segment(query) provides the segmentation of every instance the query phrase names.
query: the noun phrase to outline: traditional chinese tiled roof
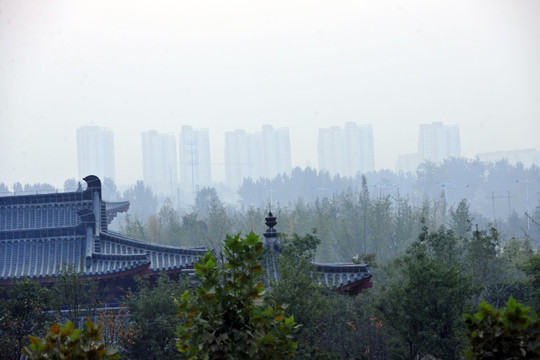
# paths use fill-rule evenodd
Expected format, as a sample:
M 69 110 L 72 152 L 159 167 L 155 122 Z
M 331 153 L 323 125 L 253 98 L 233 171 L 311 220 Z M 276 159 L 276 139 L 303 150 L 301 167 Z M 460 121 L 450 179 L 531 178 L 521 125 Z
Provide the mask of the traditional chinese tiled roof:
M 313 274 L 318 275 L 320 284 L 324 284 L 334 290 L 352 295 L 360 293 L 364 289 L 372 287 L 370 280 L 372 275 L 369 265 L 364 264 L 344 263 L 334 263 L 330 264 L 312 263 L 313 269 Z M 273 227 L 277 224 L 276 217 L 270 212 L 265 219 L 265 223 L 268 227 L 264 235 L 266 241 L 265 246 L 265 259 L 263 263 L 268 278 L 276 280 L 280 277 L 276 263 L 276 255 L 282 251 L 278 240 L 278 233 Z
M 81 275 L 99 279 L 103 279 L 148 272 L 167 271 L 171 273 L 178 272 L 190 267 L 206 250 L 202 248 L 178 248 L 144 243 L 108 231 L 108 226 L 118 211 L 126 211 L 130 202 L 116 203 L 106 203 L 101 198 L 101 182 L 96 176 L 89 176 L 84 179 L 88 185 L 86 190 L 73 192 L 0 197 L 0 285 L 9 284 L 13 278 L 29 277 L 41 281 L 48 281 L 57 276 L 59 272 L 67 266 L 73 266 Z
M 372 276 L 369 266 L 364 264 L 342 263 L 325 264 L 317 263 L 313 263 L 314 268 L 316 273 L 320 275 L 320 283 L 323 283 L 330 287 L 339 291 L 352 294 L 356 294 L 363 289 L 371 286 L 370 280 Z
M 124 201 L 122 202 L 105 202 L 107 225 L 110 225 L 119 212 L 121 213 L 123 212 L 127 212 L 129 208 L 130 204 L 129 201 Z

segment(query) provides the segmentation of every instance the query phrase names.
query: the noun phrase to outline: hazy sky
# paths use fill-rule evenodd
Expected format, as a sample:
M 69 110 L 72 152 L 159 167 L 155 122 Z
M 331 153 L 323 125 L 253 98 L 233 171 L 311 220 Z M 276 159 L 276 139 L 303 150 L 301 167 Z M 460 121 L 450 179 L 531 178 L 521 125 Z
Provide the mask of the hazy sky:
M 398 154 L 417 152 L 418 124 L 436 121 L 460 125 L 463 156 L 472 157 L 479 152 L 533 148 L 540 149 L 540 0 L 436 1 L 313 1 L 278 0 L 218 1 L 47 1 L 0 0 L 0 182 L 48 182 L 60 187 L 66 178 L 77 177 L 76 128 L 85 125 L 109 126 L 115 133 L 116 171 L 118 184 L 129 184 L 142 177 L 141 132 L 151 129 L 178 134 L 182 125 L 210 129 L 213 169 L 218 181 L 223 179 L 224 132 L 240 128 L 255 132 L 263 124 L 290 128 L 293 166 L 317 165 L 317 129 L 352 121 L 362 124 L 373 124 L 376 168 L 394 168 Z

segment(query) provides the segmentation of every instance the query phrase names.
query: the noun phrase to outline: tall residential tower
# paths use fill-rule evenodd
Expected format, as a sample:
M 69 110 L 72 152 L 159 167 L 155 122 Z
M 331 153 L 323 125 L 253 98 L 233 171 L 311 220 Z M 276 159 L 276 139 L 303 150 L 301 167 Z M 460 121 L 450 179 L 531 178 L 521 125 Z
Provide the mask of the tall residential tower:
M 318 148 L 318 159 L 319 169 L 328 171 L 332 175 L 338 174 L 342 176 L 353 177 L 359 172 L 364 173 L 374 171 L 374 154 L 373 133 L 371 125 L 358 125 L 351 122 L 347 122 L 343 129 L 336 126 L 329 128 L 319 129 Z
M 208 129 L 194 129 L 190 126 L 182 126 L 180 136 L 179 150 L 180 168 L 180 185 L 186 190 L 194 194 L 202 187 L 211 185 L 211 169 L 210 150 L 209 133 Z
M 430 124 L 421 124 L 419 128 L 418 149 L 420 161 L 424 161 L 426 160 L 439 163 L 448 158 L 461 156 L 459 125 L 445 125 L 441 122 L 434 122 Z
M 275 129 L 270 125 L 262 125 L 262 132 L 251 133 L 247 133 L 243 130 L 237 130 L 225 133 L 225 169 L 227 185 L 233 188 L 237 187 L 242 184 L 244 178 L 249 178 L 256 179 L 261 177 L 270 178 L 274 178 L 277 174 L 290 173 L 291 169 L 290 136 L 288 128 Z
M 114 134 L 112 130 L 95 126 L 85 126 L 77 129 L 77 144 L 78 166 L 79 178 L 83 178 L 89 175 L 95 175 L 103 179 L 107 177 L 115 180 Z
M 155 193 L 167 195 L 174 195 L 176 189 L 178 184 L 177 166 L 176 143 L 174 134 L 161 134 L 154 130 L 141 133 L 142 141 L 143 169 L 143 177 L 145 184 L 151 186 Z

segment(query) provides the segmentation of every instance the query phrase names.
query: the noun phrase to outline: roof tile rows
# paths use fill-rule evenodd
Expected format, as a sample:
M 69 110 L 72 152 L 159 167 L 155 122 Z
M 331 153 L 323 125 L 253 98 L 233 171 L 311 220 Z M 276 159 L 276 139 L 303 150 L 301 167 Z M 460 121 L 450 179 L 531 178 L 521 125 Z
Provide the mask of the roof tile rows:
M 100 278 L 121 275 L 125 273 L 168 270 L 180 270 L 191 267 L 206 250 L 199 248 L 177 248 L 143 243 L 108 231 L 107 226 L 118 211 L 126 211 L 129 206 L 128 202 L 108 204 L 101 199 L 101 183 L 97 177 L 89 176 L 84 179 L 88 185 L 87 190 L 74 192 L 0 197 L 0 285 L 7 284 L 14 278 L 28 277 L 44 281 L 56 277 L 60 271 L 68 266 L 74 266 L 75 270 L 84 276 Z M 96 217 L 94 210 L 100 212 Z

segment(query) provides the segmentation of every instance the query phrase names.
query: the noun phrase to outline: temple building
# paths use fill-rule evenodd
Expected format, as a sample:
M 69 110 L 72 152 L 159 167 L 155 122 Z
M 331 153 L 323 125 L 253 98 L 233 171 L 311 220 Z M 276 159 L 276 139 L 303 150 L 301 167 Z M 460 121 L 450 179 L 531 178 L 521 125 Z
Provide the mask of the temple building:
M 51 282 L 66 266 L 71 266 L 83 276 L 100 281 L 116 280 L 112 284 L 123 289 L 126 280 L 132 280 L 133 276 L 165 271 L 170 274 L 177 274 L 190 267 L 207 250 L 203 248 L 178 248 L 144 243 L 107 230 L 108 226 L 118 212 L 127 211 L 130 202 L 110 203 L 101 200 L 101 180 L 93 175 L 84 178 L 87 184 L 87 189 L 73 192 L 0 197 L 0 286 L 11 284 L 13 279 L 27 277 L 42 283 Z
M 178 276 L 183 273 L 192 273 L 193 264 L 208 250 L 202 247 L 182 248 L 144 243 L 110 231 L 108 227 L 117 214 L 128 210 L 129 202 L 107 202 L 101 199 L 101 180 L 93 174 L 84 178 L 88 188 L 70 192 L 0 197 L 0 286 L 10 286 L 14 279 L 26 277 L 42 283 L 54 282 L 59 273 L 69 267 L 85 277 L 98 281 L 102 290 L 106 286 L 109 291 L 120 294 L 131 286 L 135 275 L 157 274 L 164 271 L 171 276 Z M 319 274 L 320 282 L 337 291 L 354 295 L 371 286 L 371 274 L 369 266 L 356 264 L 313 264 L 313 272 Z M 270 212 L 265 222 L 268 228 L 264 234 L 267 249 L 265 263 L 269 279 L 278 279 L 279 273 L 275 263 L 280 252 L 277 232 L 274 228 L 278 221 Z

